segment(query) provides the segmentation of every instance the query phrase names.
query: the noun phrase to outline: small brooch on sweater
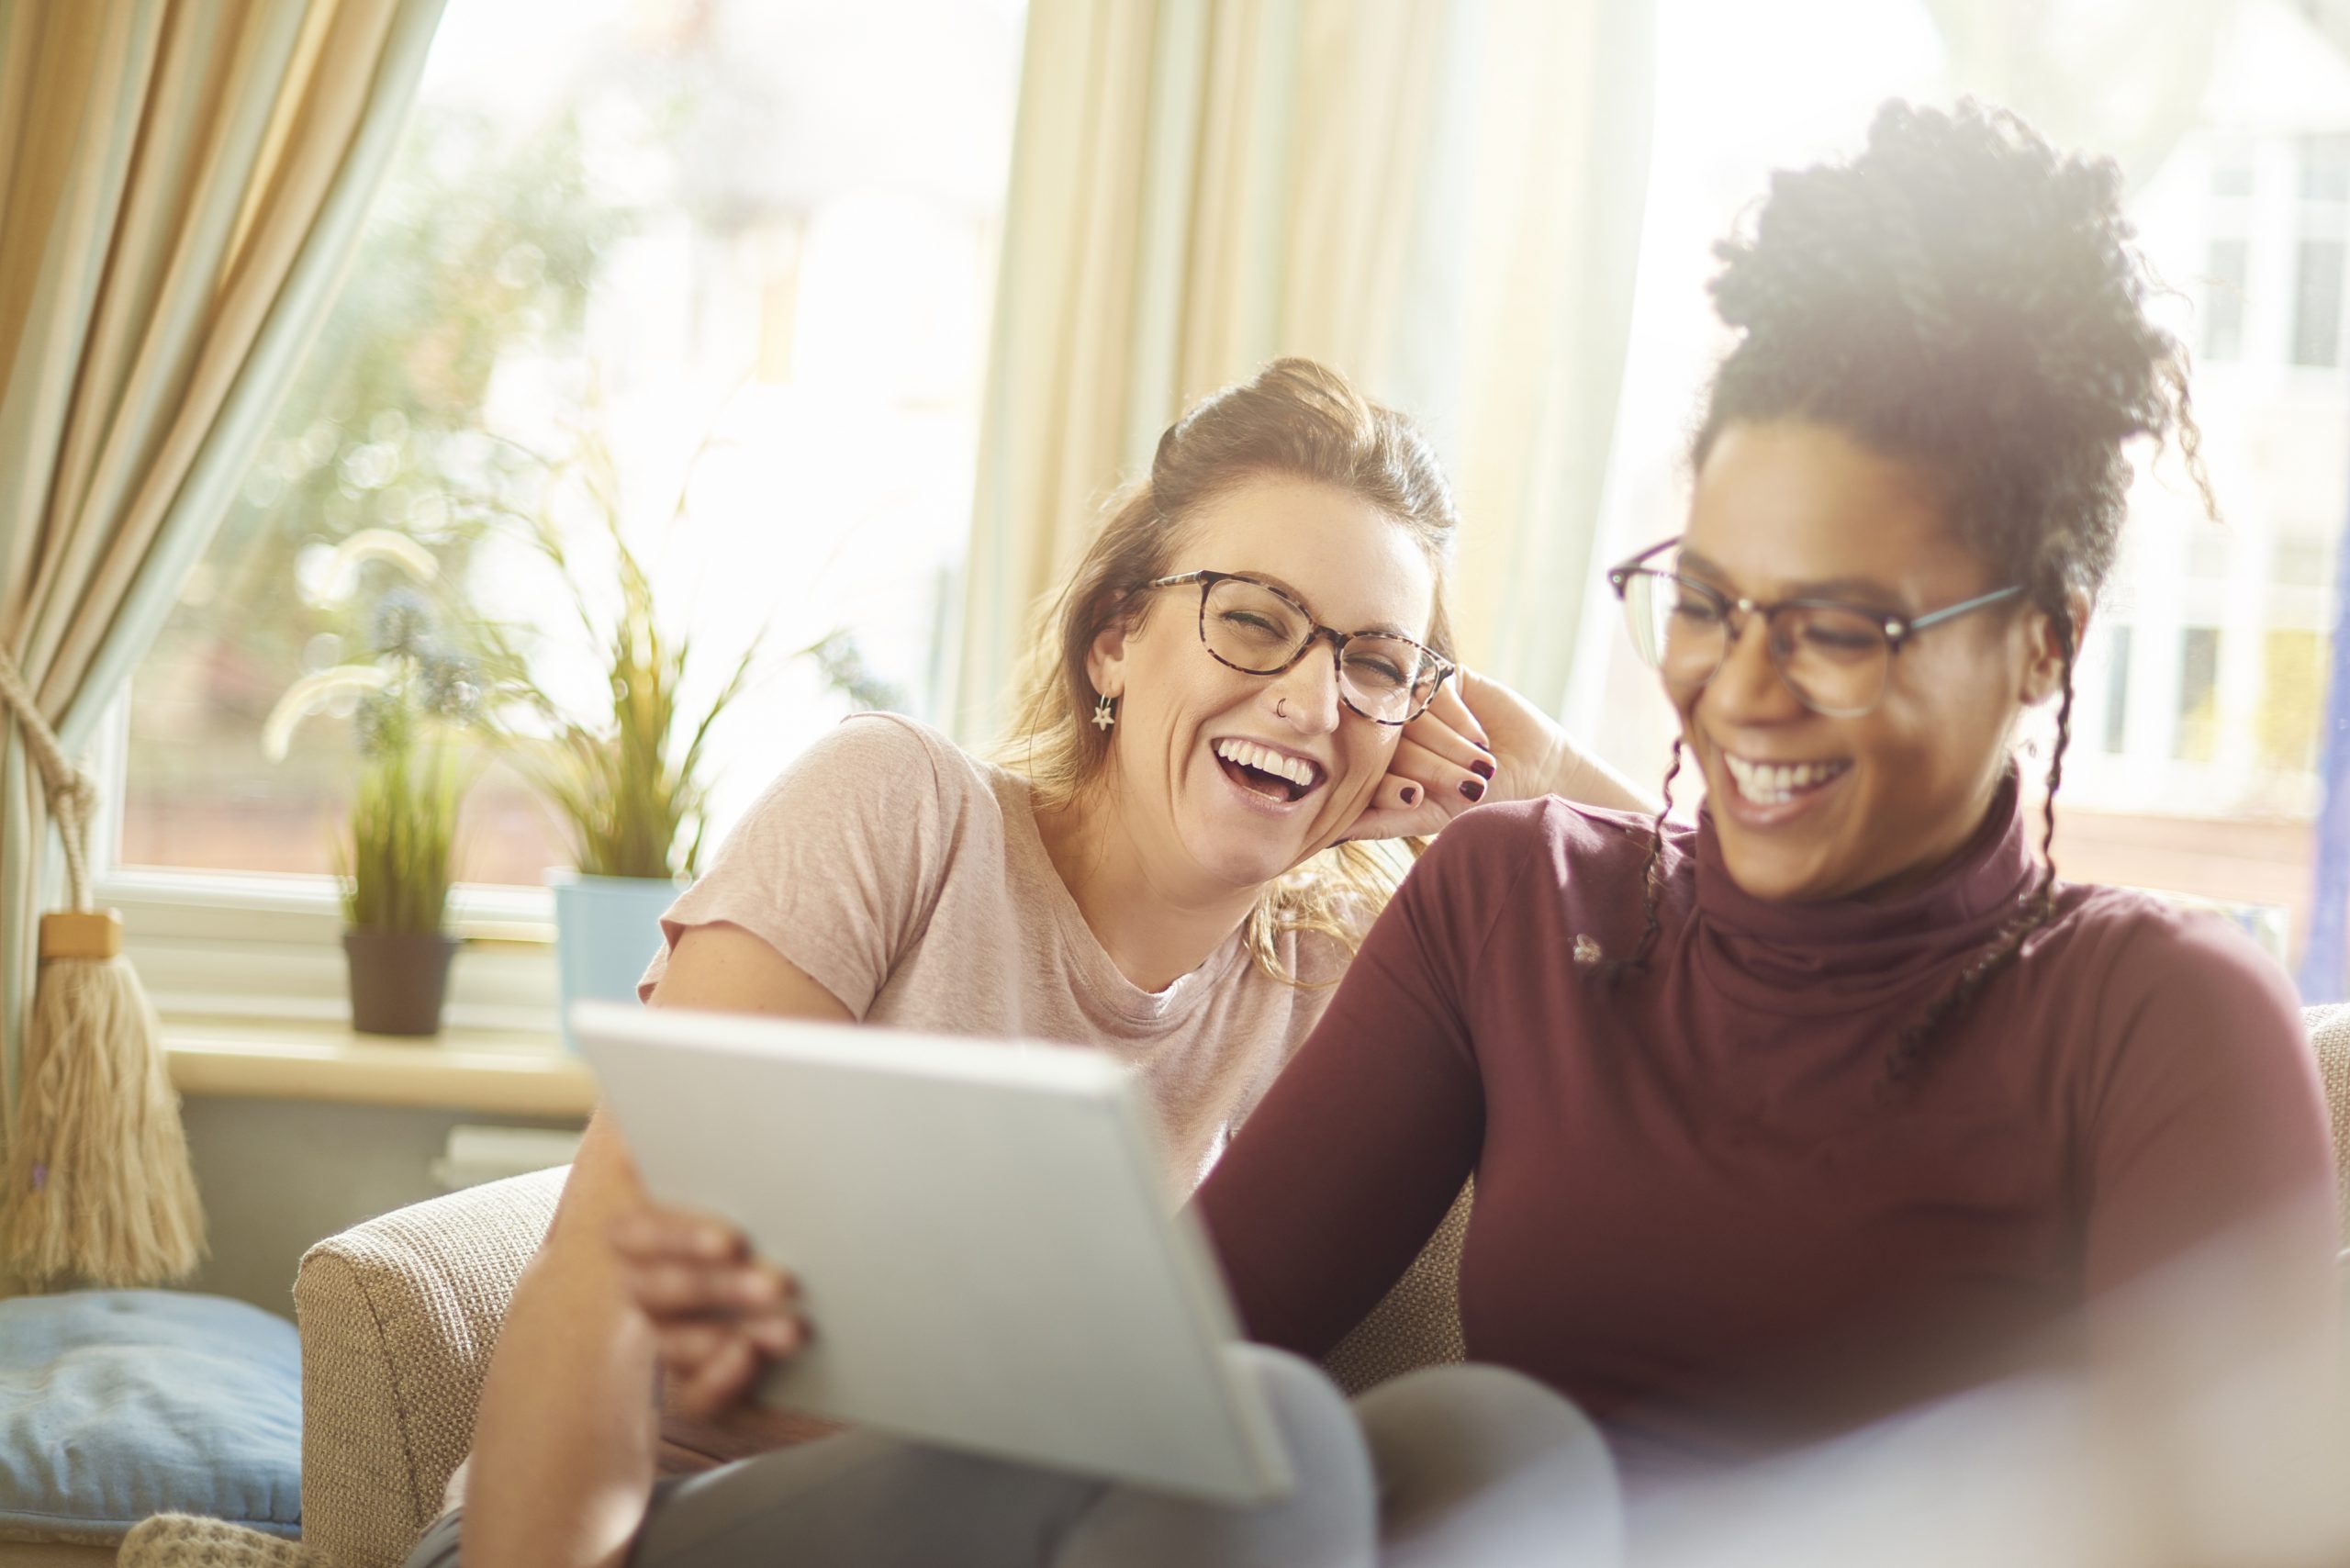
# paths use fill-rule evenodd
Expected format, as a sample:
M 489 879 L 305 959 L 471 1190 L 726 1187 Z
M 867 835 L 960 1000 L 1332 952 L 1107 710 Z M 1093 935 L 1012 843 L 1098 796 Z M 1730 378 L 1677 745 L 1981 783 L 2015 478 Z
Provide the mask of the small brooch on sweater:
M 1572 953 L 1573 961 L 1578 965 L 1590 966 L 1601 963 L 1604 959 L 1604 954 L 1598 943 L 1589 935 L 1578 934 L 1574 939 Z

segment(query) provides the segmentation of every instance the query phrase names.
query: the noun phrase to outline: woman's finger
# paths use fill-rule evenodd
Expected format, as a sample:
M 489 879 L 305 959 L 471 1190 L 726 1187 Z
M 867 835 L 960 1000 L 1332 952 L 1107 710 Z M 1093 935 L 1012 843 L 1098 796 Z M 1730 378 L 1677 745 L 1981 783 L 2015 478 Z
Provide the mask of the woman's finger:
M 716 1217 L 684 1211 L 648 1207 L 615 1220 L 610 1230 L 610 1244 L 625 1259 L 691 1259 L 713 1263 L 748 1257 L 747 1240 L 739 1229 Z
M 1426 785 L 1391 773 L 1382 778 L 1370 803 L 1347 828 L 1339 842 L 1431 835 L 1441 828 L 1452 813 L 1431 802 Z
M 682 1318 L 655 1321 L 656 1339 L 663 1362 L 680 1376 L 688 1375 L 714 1358 L 733 1339 L 745 1339 L 764 1357 L 781 1360 L 795 1352 L 805 1342 L 806 1327 L 794 1311 L 779 1308 L 766 1312 L 734 1318 Z
M 772 1360 L 786 1359 L 794 1354 L 807 1342 L 808 1331 L 805 1322 L 795 1312 L 785 1310 L 744 1320 L 743 1332 L 765 1356 Z
M 1462 668 L 1439 687 L 1424 716 L 1434 715 L 1441 723 L 1462 735 L 1488 756 L 1495 754 L 1495 743 L 1485 722 L 1476 711 L 1476 689 L 1484 683 L 1472 672 Z
M 1439 692 L 1438 700 L 1404 728 L 1401 745 L 1416 745 L 1460 769 L 1490 779 L 1497 767 L 1496 759 L 1483 744 L 1474 721 L 1456 700 L 1447 706 L 1447 692 Z
M 748 1339 L 734 1335 L 686 1380 L 679 1388 L 679 1402 L 685 1414 L 693 1418 L 711 1418 L 728 1412 L 743 1401 L 764 1363 Z
M 710 1264 L 667 1260 L 623 1266 L 623 1287 L 641 1310 L 655 1317 L 734 1315 L 774 1307 L 791 1299 L 797 1283 L 786 1271 L 767 1264 L 752 1262 Z
M 1410 738 L 1401 740 L 1388 763 L 1388 777 L 1421 786 L 1431 804 L 1449 817 L 1483 801 L 1489 789 L 1491 761 L 1478 756 L 1473 766 L 1460 763 Z
M 681 1319 L 660 1324 L 656 1335 L 658 1352 L 664 1367 L 677 1378 L 690 1379 L 720 1353 L 731 1340 L 743 1337 L 733 1326 L 710 1319 Z
M 1407 811 L 1421 806 L 1427 794 L 1426 787 L 1419 782 L 1391 771 L 1382 778 L 1365 810 L 1398 812 Z
M 664 1260 L 627 1265 L 622 1271 L 623 1291 L 640 1310 L 655 1319 L 711 1316 L 732 1308 L 733 1294 L 725 1273 L 694 1262 Z

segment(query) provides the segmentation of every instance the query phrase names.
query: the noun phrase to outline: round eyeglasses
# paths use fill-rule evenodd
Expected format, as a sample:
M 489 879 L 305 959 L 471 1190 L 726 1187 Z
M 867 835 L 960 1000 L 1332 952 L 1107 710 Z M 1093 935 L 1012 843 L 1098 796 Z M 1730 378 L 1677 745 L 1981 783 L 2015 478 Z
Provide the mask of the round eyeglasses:
M 1679 544 L 1668 539 L 1607 572 L 1608 582 L 1623 605 L 1636 650 L 1671 683 L 1694 688 L 1718 674 L 1750 616 L 1764 619 L 1767 651 L 1781 680 L 1807 709 L 1831 718 L 1858 718 L 1874 711 L 1884 698 L 1893 657 L 1910 638 L 1927 629 L 2022 593 L 2021 585 L 2012 585 L 1923 615 L 1909 618 L 1823 599 L 1798 598 L 1768 604 L 1731 595 L 1650 561 Z
M 1150 589 L 1197 584 L 1201 589 L 1199 633 L 1209 654 L 1226 666 L 1259 677 L 1281 674 L 1297 665 L 1318 641 L 1327 640 L 1334 649 L 1338 695 L 1349 709 L 1377 723 L 1397 727 L 1425 712 L 1445 678 L 1456 669 L 1452 662 L 1408 638 L 1384 632 L 1345 633 L 1316 622 L 1303 604 L 1281 589 L 1246 576 L 1211 571 L 1197 571 L 1154 579 L 1144 586 Z

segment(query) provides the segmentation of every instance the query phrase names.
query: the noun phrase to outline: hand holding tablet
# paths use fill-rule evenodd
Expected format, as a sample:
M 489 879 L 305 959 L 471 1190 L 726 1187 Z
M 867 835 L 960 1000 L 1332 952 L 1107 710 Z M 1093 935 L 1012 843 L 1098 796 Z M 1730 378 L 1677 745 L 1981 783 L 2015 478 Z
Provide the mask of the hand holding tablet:
M 762 1402 L 935 1443 L 1168 1491 L 1245 1503 L 1286 1493 L 1291 1473 L 1261 1392 L 1226 1356 L 1237 1326 L 1203 1237 L 1161 1186 L 1155 1125 L 1129 1072 L 1108 1054 L 1077 1047 L 918 1036 L 853 1025 L 582 1002 L 572 1014 L 582 1052 L 599 1073 L 608 1106 L 657 1203 L 691 1213 L 654 1218 L 626 1250 L 633 1291 L 666 1309 L 655 1316 L 691 1366 L 696 1399 L 728 1395 L 764 1334 L 790 1319 L 724 1238 L 696 1233 L 694 1213 L 718 1217 L 796 1282 L 810 1332 L 763 1374 Z
M 722 1417 L 751 1395 L 771 1361 L 788 1358 L 805 1339 L 808 1327 L 799 1315 L 797 1281 L 787 1271 L 754 1255 L 743 1232 L 719 1217 L 655 1204 L 615 1223 L 610 1238 L 621 1265 L 624 1292 L 653 1324 L 679 1415 L 700 1421 Z

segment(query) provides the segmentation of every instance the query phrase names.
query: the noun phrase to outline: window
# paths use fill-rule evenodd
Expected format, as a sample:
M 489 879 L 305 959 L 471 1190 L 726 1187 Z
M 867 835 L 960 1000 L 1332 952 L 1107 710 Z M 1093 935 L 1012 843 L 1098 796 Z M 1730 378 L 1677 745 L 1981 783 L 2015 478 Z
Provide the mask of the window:
M 2324 635 L 2317 630 L 2284 627 L 2270 629 L 2264 637 L 2262 689 L 2257 724 L 2259 754 L 2265 767 L 2282 772 L 2308 773 L 2314 770 L 2325 693 Z
M 485 527 L 486 506 L 553 506 L 579 529 L 576 498 L 540 470 L 592 434 L 610 452 L 628 525 L 667 539 L 663 593 L 722 670 L 728 653 L 765 631 L 760 683 L 715 738 L 722 823 L 847 702 L 803 647 L 841 628 L 866 670 L 920 714 L 943 689 L 943 626 L 957 601 L 1024 15 L 1017 0 L 452 0 L 419 106 L 337 311 L 125 706 L 118 865 L 162 879 L 285 874 L 287 893 L 322 905 L 351 764 L 348 725 L 313 721 L 283 765 L 262 758 L 260 722 L 295 675 L 339 660 L 364 627 L 304 602 L 336 540 L 378 526 L 422 540 L 483 607 L 551 640 L 560 635 L 543 580 Z M 2068 876 L 2283 903 L 2305 933 L 2317 766 L 2336 615 L 2331 561 L 2350 505 L 2350 147 L 2334 84 L 2350 60 L 2294 8 L 2232 8 L 2206 92 L 2148 110 L 2164 161 L 2132 174 L 2130 213 L 2158 274 L 2190 286 L 2155 302 L 2175 331 L 2215 362 L 2195 390 L 2226 526 L 2211 530 L 2171 458 L 2136 476 L 2124 556 L 2082 654 L 2082 726 L 2058 823 Z M 1596 560 L 1613 559 L 1673 531 L 1692 398 L 1721 349 L 1706 297 L 1710 242 L 1762 190 L 1768 172 L 1848 150 L 1884 98 L 2001 93 L 1952 59 L 1925 0 L 1658 0 L 1658 105 L 1637 299 Z M 1566 717 L 1610 761 L 1652 778 L 1672 721 L 1617 641 L 1612 603 L 1593 574 Z M 465 878 L 530 887 L 565 848 L 522 782 L 488 756 L 468 807 Z M 2030 45 L 2161 25 L 2162 0 L 2081 0 Z M 2129 100 L 2137 78 L 2088 63 L 2114 89 L 2072 106 L 2087 120 Z M 576 691 L 590 668 L 578 650 L 547 678 Z M 2190 823 L 2201 853 L 2165 856 Z
M 349 700 L 298 731 L 284 763 L 263 759 L 261 721 L 297 676 L 352 657 L 365 610 L 313 605 L 336 543 L 364 529 L 388 529 L 423 544 L 468 601 L 538 651 L 541 684 L 588 704 L 598 698 L 592 646 L 565 621 L 560 585 L 513 533 L 511 511 L 543 509 L 578 550 L 594 547 L 582 465 L 601 460 L 631 543 L 655 563 L 665 619 L 693 635 L 704 695 L 755 638 L 763 649 L 753 689 L 711 734 L 715 818 L 732 818 L 796 748 L 846 709 L 838 666 L 795 655 L 833 632 L 898 704 L 923 712 L 938 691 L 940 632 L 957 596 L 1024 14 L 1013 0 L 452 0 L 397 165 L 380 192 L 344 294 L 218 535 L 129 689 L 118 867 L 302 875 L 322 899 L 353 770 Z M 477 747 L 461 839 L 462 879 L 534 887 L 569 854 L 549 814 L 504 761 Z
M 2208 521 L 2194 526 L 2188 537 L 2185 567 L 2187 575 L 2192 580 L 2208 583 L 2224 583 L 2231 573 L 2235 541 L 2226 531 Z
M 2339 364 L 2344 265 L 2350 255 L 2341 239 L 2303 239 L 2298 246 L 2292 363 L 2307 366 L 2329 367 Z
M 2121 755 L 2126 749 L 2132 629 L 2126 626 L 2114 627 L 2107 635 L 2107 657 L 2102 749 L 2109 755 Z
M 2208 763 L 2217 755 L 2219 729 L 2216 703 L 2218 689 L 2220 633 L 2216 629 L 2197 627 L 2182 632 L 2177 700 L 2178 716 L 2173 754 L 2181 760 Z
M 2350 137 L 2328 135 L 2306 138 L 2302 143 L 2301 196 L 2305 202 L 2336 206 L 2350 204 Z
M 2207 218 L 2210 236 L 2204 291 L 2202 353 L 2212 360 L 2241 358 L 2244 350 L 2244 306 L 2250 284 L 2250 244 L 2256 176 L 2250 149 L 2239 143 L 2213 149 Z
M 2288 540 L 2279 541 L 2273 553 L 2271 579 L 2275 586 L 2288 593 L 2323 590 L 2330 577 L 2327 545 L 2322 540 Z
M 2295 961 L 2309 927 L 2318 761 L 2333 629 L 2333 548 L 2350 510 L 2350 379 L 2343 375 L 2350 222 L 2350 145 L 2338 89 L 2350 61 L 2336 40 L 2288 9 L 2231 7 L 2210 59 L 2213 79 L 2168 105 L 2085 41 L 2163 26 L 2165 6 L 2136 0 L 2083 0 L 2038 23 L 2021 7 L 2007 47 L 2029 50 L 2080 49 L 2079 75 L 2116 85 L 2112 95 L 2066 101 L 2059 140 L 2089 138 L 2105 114 L 2127 120 L 2143 90 L 2141 128 L 2185 121 L 2157 164 L 2132 170 L 2129 213 L 2156 274 L 2191 286 L 2153 306 L 2202 362 L 2193 393 L 2224 521 L 2211 525 L 2174 455 L 2140 466 L 2120 562 L 2081 653 L 2076 731 L 2057 818 L 2057 857 L 2065 876 L 2284 907 Z M 1660 109 L 1639 288 L 1599 557 L 1610 560 L 1670 532 L 1687 493 L 1682 455 L 1693 402 L 1721 350 L 1704 288 L 1712 269 L 1707 246 L 1762 193 L 1770 171 L 1851 151 L 1877 105 L 1894 95 L 1944 102 L 1962 91 L 2001 101 L 2008 83 L 1969 80 L 1922 0 L 1805 0 L 1774 10 L 1725 0 L 1660 0 Z M 1637 776 L 1655 778 L 1673 720 L 1622 669 L 1629 658 L 1595 588 L 1567 717 L 1599 751 Z
M 2301 162 L 2300 234 L 2296 249 L 2291 360 L 2301 366 L 2332 367 L 2341 364 L 2345 269 L 2350 269 L 2350 137 L 2306 137 L 2300 143 Z
M 2215 239 L 2210 245 L 2203 351 L 2208 359 L 2221 360 L 2240 358 L 2244 351 L 2244 302 L 2248 280 L 2249 243 L 2244 239 Z

